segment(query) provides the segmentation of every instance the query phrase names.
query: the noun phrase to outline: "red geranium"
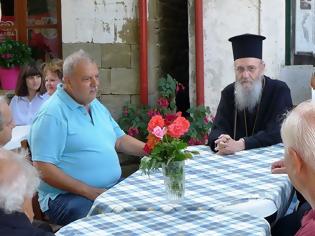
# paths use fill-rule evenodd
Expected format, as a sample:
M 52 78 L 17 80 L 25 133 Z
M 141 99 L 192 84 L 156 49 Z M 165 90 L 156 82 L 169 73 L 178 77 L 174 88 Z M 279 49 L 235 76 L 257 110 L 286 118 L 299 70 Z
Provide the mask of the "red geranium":
M 146 152 L 149 153 L 154 149 L 155 145 L 159 143 L 160 142 L 168 142 L 173 140 L 174 139 L 178 139 L 185 134 L 188 130 L 190 125 L 189 121 L 185 118 L 181 116 L 181 112 L 180 112 L 170 115 L 169 113 L 164 120 L 161 115 L 156 115 L 151 118 L 148 124 L 147 131 L 148 129 L 149 134 L 147 138 L 147 141 L 145 149 Z

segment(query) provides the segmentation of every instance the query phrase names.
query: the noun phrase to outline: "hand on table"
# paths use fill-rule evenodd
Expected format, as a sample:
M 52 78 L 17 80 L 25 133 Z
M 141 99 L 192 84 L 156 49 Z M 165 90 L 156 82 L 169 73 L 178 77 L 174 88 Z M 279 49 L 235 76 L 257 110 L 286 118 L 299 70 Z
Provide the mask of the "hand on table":
M 271 169 L 271 173 L 274 174 L 286 174 L 287 172 L 286 173 L 286 168 L 284 163 L 284 159 L 280 160 L 279 160 L 272 163 Z
M 227 134 L 223 134 L 219 136 L 219 137 L 215 142 L 216 147 L 215 148 L 215 149 L 219 155 L 225 155 L 232 154 L 238 151 L 244 150 L 245 148 L 244 140 L 240 139 L 237 141 L 233 139 L 228 135 Z

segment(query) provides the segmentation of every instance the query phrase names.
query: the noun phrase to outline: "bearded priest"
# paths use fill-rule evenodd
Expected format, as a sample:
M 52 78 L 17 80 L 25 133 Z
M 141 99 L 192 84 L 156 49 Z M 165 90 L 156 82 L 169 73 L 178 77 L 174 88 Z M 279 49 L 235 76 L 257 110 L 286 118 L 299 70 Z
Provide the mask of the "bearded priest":
M 278 80 L 274 80 L 264 75 L 265 64 L 262 59 L 262 45 L 265 37 L 260 35 L 244 34 L 230 38 L 229 40 L 232 44 L 234 59 L 234 68 L 236 81 L 223 89 L 220 101 L 211 131 L 209 135 L 209 145 L 211 149 L 221 155 L 228 155 L 242 150 L 263 147 L 279 143 L 281 142 L 280 129 L 281 123 L 285 113 L 292 108 L 292 102 L 290 90 L 284 82 Z

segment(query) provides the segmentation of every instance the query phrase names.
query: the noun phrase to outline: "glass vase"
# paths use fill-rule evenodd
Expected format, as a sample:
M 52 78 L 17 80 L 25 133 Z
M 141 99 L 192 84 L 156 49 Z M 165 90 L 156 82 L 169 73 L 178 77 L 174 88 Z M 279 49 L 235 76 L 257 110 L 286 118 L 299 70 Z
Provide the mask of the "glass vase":
M 181 201 L 184 197 L 185 191 L 185 173 L 184 169 L 185 165 L 185 161 L 172 161 L 174 162 L 170 162 L 167 166 L 166 164 L 162 164 L 162 168 L 166 193 L 167 200 L 168 200 L 172 203 L 177 203 Z

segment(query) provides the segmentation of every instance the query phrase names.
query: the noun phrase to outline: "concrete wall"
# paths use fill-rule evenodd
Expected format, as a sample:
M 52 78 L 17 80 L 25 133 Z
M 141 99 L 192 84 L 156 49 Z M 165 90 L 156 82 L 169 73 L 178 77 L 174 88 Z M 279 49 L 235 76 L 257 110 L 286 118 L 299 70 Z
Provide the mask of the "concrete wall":
M 87 51 L 96 61 L 100 67 L 101 83 L 99 94 L 99 98 L 109 109 L 114 117 L 117 118 L 121 115 L 122 106 L 126 103 L 139 103 L 139 77 L 138 12 L 138 0 L 128 0 L 124 1 L 114 0 L 62 0 L 62 30 L 63 58 L 81 48 Z M 149 1 L 148 8 L 149 16 L 149 93 L 153 97 L 156 92 L 156 79 L 159 67 L 159 54 L 157 49 L 156 24 L 155 18 L 157 14 L 157 7 L 154 1 Z
M 263 57 L 266 64 L 266 75 L 270 76 L 275 79 L 279 78 L 280 68 L 284 65 L 285 55 L 285 1 L 281 1 L 267 0 L 263 1 L 259 0 L 239 0 L 237 1 L 223 0 L 218 1 L 214 0 L 203 0 L 204 28 L 204 59 L 205 63 L 204 67 L 205 71 L 205 104 L 209 106 L 213 112 L 215 112 L 220 98 L 221 91 L 225 86 L 234 81 L 233 62 L 233 56 L 230 41 L 229 43 L 228 38 L 240 34 L 247 33 L 262 34 L 267 38 L 264 42 Z M 191 88 L 190 95 L 192 104 L 195 104 L 195 72 L 194 41 L 194 0 L 189 0 L 189 4 L 188 9 L 190 17 L 189 29 L 190 51 L 190 84 Z

